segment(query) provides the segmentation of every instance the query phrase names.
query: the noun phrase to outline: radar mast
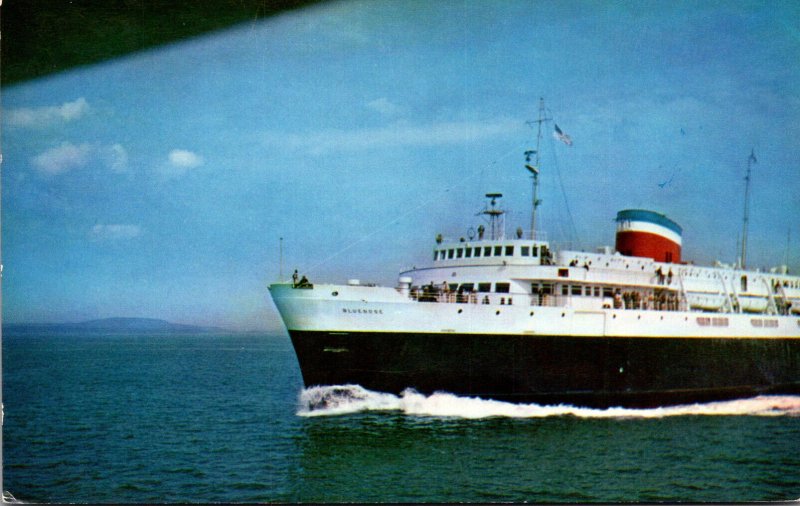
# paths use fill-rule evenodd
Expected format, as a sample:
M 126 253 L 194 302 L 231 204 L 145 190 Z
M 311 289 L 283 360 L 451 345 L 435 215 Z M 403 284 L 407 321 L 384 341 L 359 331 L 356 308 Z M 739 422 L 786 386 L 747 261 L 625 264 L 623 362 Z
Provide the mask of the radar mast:
M 502 197 L 502 193 L 487 193 L 485 197 L 491 199 L 489 206 L 480 213 L 489 216 L 491 235 L 490 240 L 504 239 L 504 221 L 503 216 L 505 211 L 496 207 L 498 199 Z

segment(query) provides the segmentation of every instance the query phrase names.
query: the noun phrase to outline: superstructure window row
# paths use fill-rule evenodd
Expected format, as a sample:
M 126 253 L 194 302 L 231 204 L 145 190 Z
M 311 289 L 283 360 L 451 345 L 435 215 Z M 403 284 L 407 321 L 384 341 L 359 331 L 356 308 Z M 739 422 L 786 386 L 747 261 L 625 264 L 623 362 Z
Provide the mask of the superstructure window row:
M 457 258 L 490 257 L 515 256 L 517 249 L 514 245 L 496 245 L 494 246 L 484 246 L 466 247 L 443 249 L 434 251 L 434 261 Z M 519 256 L 528 257 L 534 257 L 538 256 L 538 246 L 519 246 Z

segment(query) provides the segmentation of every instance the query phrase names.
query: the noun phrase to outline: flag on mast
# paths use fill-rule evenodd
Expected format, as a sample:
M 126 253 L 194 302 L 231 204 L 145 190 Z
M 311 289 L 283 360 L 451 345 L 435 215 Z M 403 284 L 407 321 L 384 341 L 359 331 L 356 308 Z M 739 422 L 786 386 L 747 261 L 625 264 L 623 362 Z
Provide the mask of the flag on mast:
M 570 136 L 562 132 L 562 131 L 558 126 L 556 123 L 555 126 L 554 137 L 559 140 L 565 143 L 566 145 L 571 146 L 572 144 L 572 140 Z

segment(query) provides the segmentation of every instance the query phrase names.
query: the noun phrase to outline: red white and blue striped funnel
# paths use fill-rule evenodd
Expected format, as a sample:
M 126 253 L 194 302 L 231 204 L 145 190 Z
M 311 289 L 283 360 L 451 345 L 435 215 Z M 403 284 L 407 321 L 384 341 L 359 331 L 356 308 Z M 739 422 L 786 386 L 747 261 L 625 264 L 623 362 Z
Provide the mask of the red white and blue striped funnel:
M 647 210 L 631 209 L 619 211 L 617 215 L 616 250 L 625 256 L 646 257 L 661 262 L 680 263 L 681 259 L 682 233 L 682 228 L 673 221 L 662 214 Z

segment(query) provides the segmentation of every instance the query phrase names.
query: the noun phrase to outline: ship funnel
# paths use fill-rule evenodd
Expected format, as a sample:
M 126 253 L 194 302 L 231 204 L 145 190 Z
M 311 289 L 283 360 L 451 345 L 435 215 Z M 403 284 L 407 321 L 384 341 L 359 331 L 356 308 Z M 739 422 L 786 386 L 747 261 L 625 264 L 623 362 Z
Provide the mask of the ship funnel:
M 682 233 L 682 228 L 676 223 L 662 214 L 646 210 L 633 209 L 620 211 L 617 214 L 616 248 L 622 255 L 640 257 L 647 257 L 659 262 L 680 263 L 681 259 Z

